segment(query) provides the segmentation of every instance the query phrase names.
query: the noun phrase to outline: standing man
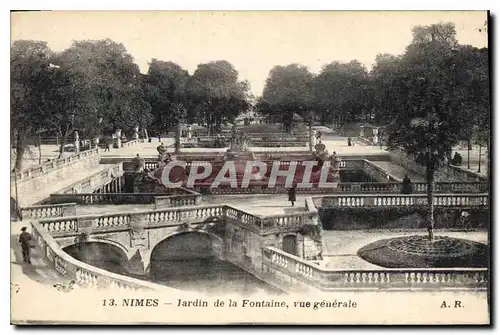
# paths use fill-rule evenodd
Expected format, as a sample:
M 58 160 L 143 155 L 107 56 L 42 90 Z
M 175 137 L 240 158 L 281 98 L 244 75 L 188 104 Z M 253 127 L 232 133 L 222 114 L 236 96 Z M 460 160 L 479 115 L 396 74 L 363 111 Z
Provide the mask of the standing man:
M 31 264 L 30 255 L 30 242 L 32 238 L 30 233 L 26 232 L 27 227 L 22 227 L 21 229 L 22 233 L 20 234 L 19 241 L 21 245 L 22 252 L 23 258 L 23 262 L 26 263 Z
M 288 191 L 288 196 L 290 203 L 291 201 L 292 206 L 294 206 L 294 202 L 296 201 L 296 185 L 294 184 Z
M 413 188 L 411 180 L 408 176 L 409 175 L 405 175 L 403 180 L 402 183 L 402 193 L 405 194 L 412 194 L 413 192 Z

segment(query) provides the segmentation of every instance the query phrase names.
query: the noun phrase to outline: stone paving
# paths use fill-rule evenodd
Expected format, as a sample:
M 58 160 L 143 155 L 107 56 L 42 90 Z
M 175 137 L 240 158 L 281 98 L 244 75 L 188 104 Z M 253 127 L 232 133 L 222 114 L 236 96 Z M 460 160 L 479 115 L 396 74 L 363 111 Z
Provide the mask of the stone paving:
M 277 194 L 275 195 L 245 195 L 211 196 L 203 196 L 203 204 L 226 204 L 251 214 L 263 216 L 297 213 L 297 212 L 305 212 L 305 200 L 306 196 L 302 195 L 297 195 L 297 200 L 293 208 L 288 200 L 287 194 Z

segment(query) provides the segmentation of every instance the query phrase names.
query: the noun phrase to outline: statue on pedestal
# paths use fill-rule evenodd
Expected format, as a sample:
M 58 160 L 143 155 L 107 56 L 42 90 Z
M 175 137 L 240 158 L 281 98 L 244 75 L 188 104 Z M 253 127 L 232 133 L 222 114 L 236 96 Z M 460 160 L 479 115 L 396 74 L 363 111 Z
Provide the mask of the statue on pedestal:
M 162 141 L 157 148 L 157 150 L 159 155 L 158 156 L 159 161 L 163 161 L 165 160 L 167 155 L 167 149 L 163 143 Z
M 114 136 L 115 140 L 114 148 L 121 148 L 122 146 L 122 131 L 121 129 L 117 129 Z
M 142 172 L 144 171 L 145 161 L 138 153 L 137 155 L 133 160 L 134 172 Z
M 378 143 L 378 128 L 373 128 L 373 145 L 377 145 Z
M 74 145 L 75 149 L 75 152 L 78 153 L 80 152 L 80 143 L 78 131 L 75 131 L 74 135 L 75 141 Z
M 139 139 L 139 126 L 137 126 L 134 128 L 133 139 L 135 140 Z

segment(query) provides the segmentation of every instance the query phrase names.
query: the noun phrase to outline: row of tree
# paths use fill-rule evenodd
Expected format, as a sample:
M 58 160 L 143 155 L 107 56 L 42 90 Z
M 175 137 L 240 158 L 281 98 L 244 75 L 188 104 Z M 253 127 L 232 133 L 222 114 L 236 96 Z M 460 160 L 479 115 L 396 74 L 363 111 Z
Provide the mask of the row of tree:
M 262 95 L 257 102 L 257 110 L 282 123 L 290 130 L 296 113 L 309 120 L 318 119 L 323 123 L 330 122 L 341 124 L 357 120 L 365 120 L 385 126 L 389 147 L 403 149 L 426 167 L 426 173 L 428 206 L 429 238 L 433 240 L 434 218 L 433 193 L 435 172 L 450 156 L 451 148 L 461 140 L 469 140 L 474 136 L 479 143 L 487 146 L 488 153 L 491 134 L 488 49 L 458 44 L 454 23 L 426 25 L 413 28 L 413 39 L 403 54 L 398 56 L 383 54 L 378 56 L 372 70 L 368 72 L 357 60 L 346 63 L 334 62 L 323 67 L 322 71 L 316 76 L 300 65 L 277 66 L 271 70 Z M 487 30 L 478 28 L 478 34 Z
M 359 62 L 355 60 L 345 63 L 335 61 L 324 66 L 318 75 L 314 75 L 305 67 L 298 64 L 274 67 L 270 72 L 262 96 L 257 100 L 256 110 L 276 121 L 281 122 L 289 129 L 293 122 L 295 113 L 307 119 L 313 118 L 324 124 L 343 124 L 359 120 L 364 120 L 380 125 L 390 124 L 398 117 L 407 118 L 415 108 L 426 112 L 432 100 L 429 95 L 446 103 L 459 117 L 454 119 L 459 122 L 466 120 L 458 133 L 465 139 L 471 135 L 474 123 L 482 126 L 489 121 L 489 103 L 488 52 L 487 48 L 479 49 L 457 43 L 455 29 L 452 23 L 428 25 L 413 28 L 413 40 L 402 55 L 381 54 L 377 56 L 373 67 L 370 72 Z
M 205 125 L 213 133 L 223 125 L 234 121 L 238 114 L 250 106 L 249 83 L 238 81 L 238 73 L 228 61 L 217 61 L 199 65 L 192 75 L 175 63 L 152 59 L 147 74 L 141 74 L 139 68 L 123 45 L 107 39 L 95 41 L 78 41 L 62 52 L 53 52 L 45 42 L 23 40 L 15 41 L 11 47 L 11 135 L 16 154 L 16 170 L 21 168 L 23 155 L 30 140 L 50 135 L 57 135 L 60 140 L 60 154 L 64 151 L 64 146 L 75 131 L 83 138 L 91 139 L 102 136 L 110 136 L 115 130 L 120 129 L 129 134 L 138 126 L 156 133 L 163 133 L 182 121 L 195 122 Z

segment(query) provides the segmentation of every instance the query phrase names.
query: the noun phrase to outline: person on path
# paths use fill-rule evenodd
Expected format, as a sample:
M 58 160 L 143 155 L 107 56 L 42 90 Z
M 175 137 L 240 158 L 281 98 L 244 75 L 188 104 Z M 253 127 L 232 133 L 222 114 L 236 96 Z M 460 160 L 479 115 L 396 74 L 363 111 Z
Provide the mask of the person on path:
M 23 258 L 23 262 L 26 263 L 31 264 L 30 255 L 30 242 L 32 238 L 30 233 L 26 232 L 27 227 L 22 227 L 21 230 L 22 233 L 20 234 L 19 241 L 21 245 L 22 252 Z
M 111 141 L 112 140 L 108 139 L 106 141 L 106 147 L 104 151 L 106 152 L 107 150 L 109 153 L 111 146 Z
M 293 207 L 296 200 L 296 185 L 293 185 L 288 191 L 288 199 L 291 203 Z

